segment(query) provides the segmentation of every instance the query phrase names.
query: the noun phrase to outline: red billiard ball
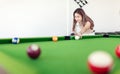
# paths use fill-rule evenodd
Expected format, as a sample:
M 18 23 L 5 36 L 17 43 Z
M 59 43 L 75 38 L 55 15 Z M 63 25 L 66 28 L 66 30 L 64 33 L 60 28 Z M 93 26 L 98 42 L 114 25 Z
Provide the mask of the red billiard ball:
M 120 45 L 118 45 L 115 50 L 116 55 L 119 59 L 120 57 Z
M 90 70 L 93 74 L 107 74 L 112 70 L 113 66 L 113 60 L 111 56 L 111 55 L 106 52 L 102 51 L 96 51 L 92 53 L 91 53 L 88 58 L 88 66 Z
M 52 39 L 52 41 L 57 42 L 58 41 L 58 37 L 57 36 L 53 36 Z
M 29 57 L 33 59 L 37 59 L 40 55 L 41 54 L 41 50 L 39 46 L 35 44 L 33 44 L 29 46 L 27 50 L 27 53 Z

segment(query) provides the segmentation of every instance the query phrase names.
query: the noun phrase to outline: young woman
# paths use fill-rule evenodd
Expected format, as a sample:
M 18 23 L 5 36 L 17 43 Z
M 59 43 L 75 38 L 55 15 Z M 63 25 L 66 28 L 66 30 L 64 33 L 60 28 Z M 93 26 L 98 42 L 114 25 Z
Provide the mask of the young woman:
M 93 31 L 94 23 L 90 17 L 86 15 L 86 14 L 83 9 L 79 8 L 78 8 L 74 11 L 73 16 L 73 25 L 72 30 L 75 36 L 79 36 L 81 39 L 83 35 L 88 34 L 86 35 L 92 34 L 94 30 Z

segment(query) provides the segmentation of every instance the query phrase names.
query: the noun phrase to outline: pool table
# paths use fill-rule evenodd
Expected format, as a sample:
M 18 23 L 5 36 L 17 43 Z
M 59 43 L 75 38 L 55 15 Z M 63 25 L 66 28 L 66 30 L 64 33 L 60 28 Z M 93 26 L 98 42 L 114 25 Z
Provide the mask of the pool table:
M 91 72 L 88 68 L 87 63 L 88 56 L 93 52 L 98 50 L 102 50 L 108 52 L 113 57 L 114 61 L 114 65 L 113 70 L 109 73 L 112 74 L 120 74 L 120 59 L 116 57 L 115 52 L 115 50 L 116 46 L 120 44 L 120 36 L 118 35 L 111 35 L 108 37 L 103 37 L 103 35 L 96 35 L 94 36 L 83 36 L 83 38 L 79 40 L 75 40 L 74 37 L 75 36 L 70 36 L 70 40 L 66 40 L 65 37 L 66 36 L 59 36 L 57 42 L 53 42 L 52 39 L 52 37 L 48 37 L 26 38 L 20 38 L 20 43 L 18 44 L 12 44 L 11 41 L 13 39 L 7 38 L 9 39 L 0 39 L 0 64 L 8 73 L 9 74 L 91 74 Z M 27 48 L 32 44 L 37 44 L 41 49 L 41 55 L 36 59 L 31 59 L 27 54 Z

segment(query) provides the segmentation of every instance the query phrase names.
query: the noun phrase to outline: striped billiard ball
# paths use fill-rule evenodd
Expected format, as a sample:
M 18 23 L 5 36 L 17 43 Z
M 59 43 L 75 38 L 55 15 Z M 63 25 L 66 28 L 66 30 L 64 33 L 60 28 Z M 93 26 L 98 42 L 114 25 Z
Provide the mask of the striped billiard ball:
M 13 37 L 15 38 L 12 38 L 12 43 L 14 44 L 18 44 L 20 41 L 21 40 L 17 37 Z

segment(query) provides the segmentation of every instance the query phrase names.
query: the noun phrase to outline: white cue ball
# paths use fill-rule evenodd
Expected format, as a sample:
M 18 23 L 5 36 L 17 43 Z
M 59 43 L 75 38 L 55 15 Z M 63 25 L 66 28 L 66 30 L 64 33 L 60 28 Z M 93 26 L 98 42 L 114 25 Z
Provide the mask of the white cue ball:
M 75 40 L 79 40 L 81 38 L 79 36 L 75 36 Z

